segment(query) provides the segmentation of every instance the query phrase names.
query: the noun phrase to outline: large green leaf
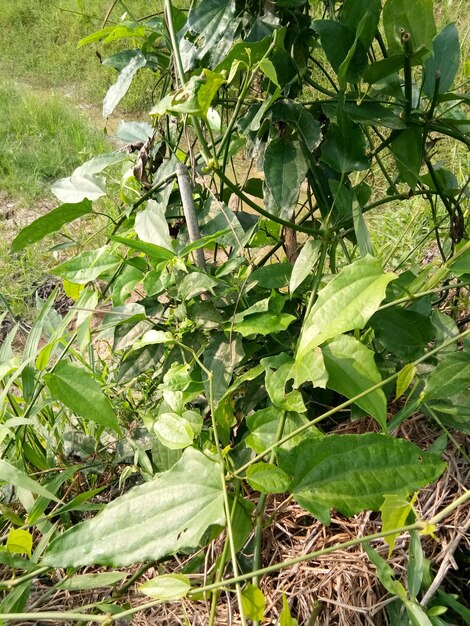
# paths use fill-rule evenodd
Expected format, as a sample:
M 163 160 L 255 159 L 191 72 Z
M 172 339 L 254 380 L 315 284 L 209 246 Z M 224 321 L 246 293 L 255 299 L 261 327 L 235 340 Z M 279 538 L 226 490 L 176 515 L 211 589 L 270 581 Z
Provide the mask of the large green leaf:
M 289 285 L 290 292 L 293 293 L 303 281 L 311 272 L 319 256 L 321 245 L 321 241 L 310 239 L 305 242 L 299 255 L 294 264 Z
M 352 336 L 340 335 L 322 345 L 322 351 L 325 365 L 328 372 L 328 378 L 327 387 L 336 391 L 350 399 L 380 382 L 381 376 L 374 359 L 374 352 Z M 355 403 L 378 421 L 385 430 L 386 424 L 387 401 L 384 393 L 381 389 L 377 389 Z
M 368 433 L 361 435 L 329 435 L 320 439 L 307 439 L 289 452 L 282 450 L 277 451 L 279 466 L 293 478 L 290 490 L 298 503 L 326 524 L 330 521 L 329 510 L 331 506 L 345 515 L 350 516 L 367 509 L 378 511 L 383 502 L 384 494 L 409 493 L 435 480 L 445 468 L 445 464 L 437 456 L 423 451 L 408 441 L 374 433 Z
M 319 144 L 321 140 L 321 129 L 320 124 L 306 108 L 302 104 L 289 100 L 282 100 L 274 105 L 271 110 L 272 118 L 273 122 L 285 122 L 291 124 L 295 127 L 307 149 L 313 151 Z
M 197 547 L 207 529 L 213 525 L 223 526 L 225 522 L 223 503 L 223 491 L 219 463 L 207 454 L 189 447 L 178 462 L 168 471 L 158 475 L 155 479 L 138 486 L 109 504 L 94 518 L 81 523 L 70 529 L 53 541 L 45 555 L 44 563 L 56 567 L 75 567 L 92 564 L 115 566 L 124 566 L 149 560 L 156 561 L 179 551 Z
M 98 382 L 84 369 L 67 361 L 59 361 L 53 372 L 45 375 L 44 379 L 51 395 L 73 411 L 77 415 L 111 429 L 119 433 L 120 429 L 116 415 L 110 402 L 102 391 Z
M 270 142 L 265 150 L 264 164 L 265 183 L 268 193 L 265 197 L 265 202 L 269 211 L 284 219 L 289 219 L 298 199 L 301 185 L 306 176 L 307 164 L 297 143 L 278 137 Z
M 389 54 L 401 53 L 403 49 L 401 41 L 401 32 L 408 32 L 411 36 L 411 41 L 414 51 L 422 45 L 431 51 L 432 41 L 436 33 L 436 28 L 434 20 L 434 14 L 433 0 L 387 0 L 384 6 L 383 13 L 383 23 L 388 45 Z
M 272 406 L 261 410 L 247 416 L 246 423 L 250 433 L 246 439 L 246 444 L 257 453 L 265 452 L 263 450 L 276 443 L 276 434 L 278 430 L 279 422 L 283 416 L 283 410 Z M 285 417 L 283 432 L 284 436 L 291 433 L 308 422 L 307 418 L 300 414 L 289 411 Z M 282 447 L 288 449 L 298 445 L 306 436 L 305 432 L 288 440 Z M 308 436 L 320 436 L 319 432 L 312 427 L 308 432 Z
M 65 224 L 73 221 L 87 214 L 92 213 L 92 205 L 90 201 L 86 199 L 76 204 L 64 204 L 52 210 L 45 215 L 40 217 L 24 228 L 20 232 L 13 241 L 10 249 L 14 253 L 42 239 L 47 235 L 51 233 L 56 232 Z
M 430 318 L 415 311 L 398 307 L 393 307 L 376 312 L 370 321 L 370 325 L 374 330 L 377 339 L 393 354 L 405 361 L 410 362 L 423 354 L 428 343 L 433 340 L 436 332 Z
M 86 251 L 78 255 L 54 268 L 53 273 L 75 284 L 85 284 L 97 278 L 103 273 L 116 267 L 120 264 L 120 259 L 116 254 L 112 253 L 109 247 L 105 246 L 95 250 Z
M 325 341 L 350 330 L 363 328 L 369 319 L 377 309 L 384 297 L 387 284 L 395 278 L 394 274 L 389 273 L 385 274 L 378 260 L 370 256 L 356 261 L 344 269 L 325 287 L 319 293 L 318 298 L 304 322 L 297 347 L 296 362 L 300 364 L 314 348 Z M 296 380 L 296 385 L 303 381 Z
M 74 173 L 71 177 L 60 179 L 50 188 L 52 192 L 61 202 L 73 204 L 82 202 L 85 199 L 94 201 L 106 195 L 105 185 L 103 179 L 95 176 L 87 176 Z
M 440 77 L 439 88 L 439 93 L 444 93 L 450 89 L 458 70 L 460 59 L 460 48 L 457 28 L 454 23 L 447 25 L 435 38 L 433 44 L 433 55 L 427 59 L 424 66 L 425 74 L 425 78 L 423 82 L 423 90 L 428 97 L 432 98 L 435 90 L 436 75 L 438 72 Z
M 432 370 L 426 380 L 426 385 L 423 396 L 424 401 L 432 399 L 445 399 L 455 395 L 463 391 L 468 387 L 470 379 L 470 354 L 466 352 L 454 352 L 446 355 L 444 359 Z

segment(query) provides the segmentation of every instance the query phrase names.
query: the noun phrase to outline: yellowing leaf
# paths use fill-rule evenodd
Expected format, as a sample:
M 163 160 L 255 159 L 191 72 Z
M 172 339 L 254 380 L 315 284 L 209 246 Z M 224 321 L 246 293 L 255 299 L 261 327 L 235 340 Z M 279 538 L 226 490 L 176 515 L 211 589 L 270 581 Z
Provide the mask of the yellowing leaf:
M 8 534 L 6 545 L 8 552 L 15 554 L 27 554 L 29 558 L 31 558 L 33 541 L 31 533 L 25 530 L 21 529 L 11 529 Z

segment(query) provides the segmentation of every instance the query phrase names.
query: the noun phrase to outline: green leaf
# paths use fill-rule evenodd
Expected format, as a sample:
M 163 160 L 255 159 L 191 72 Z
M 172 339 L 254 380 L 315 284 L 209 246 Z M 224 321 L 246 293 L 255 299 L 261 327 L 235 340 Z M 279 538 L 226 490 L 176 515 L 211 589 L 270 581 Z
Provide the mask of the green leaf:
M 164 602 L 179 600 L 186 597 L 191 587 L 189 579 L 185 576 L 181 574 L 169 574 L 158 576 L 139 586 L 138 590 L 148 596 L 161 601 Z
M 370 84 L 374 84 L 391 75 L 394 74 L 403 68 L 405 61 L 405 53 L 398 53 L 400 54 L 395 54 L 388 57 L 372 63 L 368 66 L 364 72 L 364 81 Z
M 443 400 L 438 399 L 434 400 L 427 400 L 425 405 L 420 409 L 424 414 L 432 417 L 436 416 L 444 425 L 453 428 L 470 435 L 470 393 L 466 390 L 447 399 Z
M 422 129 L 417 127 L 412 127 L 401 132 L 390 144 L 390 149 L 394 156 L 401 179 L 409 185 L 411 189 L 414 189 L 419 181 L 419 177 L 422 161 Z
M 196 66 L 198 61 L 202 60 L 207 54 L 217 49 L 219 43 L 229 29 L 231 23 L 235 21 L 235 4 L 224 0 L 208 0 L 191 6 L 186 25 L 179 35 L 184 37 L 180 40 L 180 50 L 185 72 Z M 194 39 L 194 33 L 199 35 Z
M 47 489 L 38 483 L 23 472 L 4 460 L 0 460 L 0 481 L 10 483 L 18 488 L 24 489 L 54 501 L 59 502 L 61 501 Z
M 287 599 L 284 592 L 282 596 L 283 602 L 283 608 L 280 614 L 279 626 L 299 626 L 298 621 L 292 617 Z
M 321 242 L 318 240 L 308 239 L 303 246 L 301 251 L 294 264 L 291 276 L 289 287 L 290 292 L 293 293 L 311 272 L 318 258 L 321 247 Z
M 261 462 L 250 466 L 247 471 L 246 475 L 246 479 L 252 488 L 263 493 L 285 493 L 289 488 L 290 482 L 290 478 L 282 469 L 271 463 L 265 463 Z
M 191 272 L 184 277 L 178 288 L 178 296 L 184 301 L 188 301 L 197 296 L 205 292 L 210 292 L 214 295 L 214 288 L 218 284 L 216 280 L 207 274 L 200 272 Z
M 412 509 L 412 502 L 410 502 L 403 496 L 399 494 L 385 494 L 384 501 L 380 508 L 380 511 L 382 515 L 382 531 L 385 532 L 406 526 L 406 521 Z M 395 544 L 396 540 L 400 533 L 396 533 L 383 538 L 389 546 L 389 558 L 391 557 Z
M 317 346 L 339 334 L 355 329 L 363 328 L 369 319 L 377 309 L 384 297 L 386 286 L 395 276 L 390 273 L 384 273 L 378 260 L 368 256 L 353 263 L 345 268 L 332 279 L 330 283 L 319 292 L 317 301 L 304 321 L 297 348 L 296 363 L 301 364 L 302 360 Z
M 460 277 L 466 274 L 470 274 L 470 248 L 467 248 L 466 250 L 459 254 L 455 260 L 450 263 L 450 270 L 455 276 Z
M 360 124 L 379 126 L 383 126 L 387 128 L 399 130 L 407 128 L 405 122 L 396 114 L 392 108 L 383 105 L 377 102 L 369 100 L 363 100 L 359 103 L 355 102 L 347 102 L 344 106 L 346 112 L 350 119 Z
M 408 592 L 411 598 L 417 599 L 416 598 L 422 586 L 423 576 L 424 556 L 419 532 L 416 530 L 410 531 L 409 559 L 407 571 L 408 588 Z
M 11 249 L 12 253 L 18 252 L 27 246 L 39 241 L 49 234 L 58 231 L 64 224 L 69 223 L 87 214 L 92 213 L 92 205 L 90 201 L 86 199 L 77 204 L 64 204 L 52 210 L 45 215 L 35 220 L 30 224 L 21 230 L 12 242 Z
M 364 136 L 360 126 L 351 121 L 344 115 L 338 117 L 338 123 L 332 122 L 329 126 L 325 140 L 322 145 L 321 154 L 321 160 L 334 169 L 342 174 L 368 169 L 370 165 L 369 161 L 366 156 L 364 146 Z
M 470 378 L 470 354 L 463 352 L 446 354 L 445 358 L 432 370 L 426 380 L 426 386 L 424 390 L 422 400 L 425 402 L 431 399 L 446 399 L 466 389 L 468 386 Z
M 116 133 L 117 138 L 126 143 L 133 143 L 141 141 L 145 142 L 153 135 L 153 128 L 148 122 L 132 122 L 121 120 Z
M 381 382 L 382 378 L 374 360 L 374 352 L 352 336 L 340 335 L 322 345 L 323 358 L 328 374 L 327 387 L 336 391 L 350 399 Z M 376 419 L 383 429 L 386 429 L 387 406 L 386 398 L 382 389 L 378 389 L 356 401 L 357 405 Z
M 407 596 L 405 588 L 400 582 L 395 579 L 395 575 L 392 569 L 384 559 L 367 543 L 365 543 L 363 548 L 375 566 L 377 571 L 377 575 L 381 583 L 390 594 L 395 595 L 404 600 L 405 600 Z
M 413 50 L 417 50 L 421 45 L 431 51 L 433 39 L 436 33 L 436 28 L 434 20 L 434 13 L 433 0 L 414 0 L 411 2 L 408 0 L 387 0 L 384 6 L 383 13 L 383 24 L 388 46 L 388 51 L 390 55 L 402 52 L 401 32 L 406 32 L 410 34 Z
M 172 95 L 163 99 L 151 110 L 150 114 L 162 116 L 164 113 L 185 114 L 192 115 L 206 119 L 211 104 L 218 90 L 226 81 L 224 76 L 207 69 L 203 69 L 202 73 L 197 76 L 193 76 L 188 83 L 178 90 Z
M 276 442 L 276 434 L 278 431 L 279 422 L 283 415 L 283 411 L 275 407 L 269 407 L 255 412 L 246 417 L 246 423 L 250 433 L 246 439 L 246 444 L 257 453 L 261 453 Z M 309 422 L 306 417 L 294 412 L 290 412 L 286 414 L 283 432 L 284 437 Z M 305 433 L 293 437 L 283 444 L 282 448 L 287 450 L 292 448 L 299 444 L 306 437 Z M 312 427 L 308 432 L 308 436 L 320 436 L 319 431 Z
M 146 204 L 146 208 L 137 214 L 135 221 L 135 230 L 140 240 L 169 250 L 173 253 L 172 239 L 170 235 L 168 225 L 164 211 L 160 205 L 155 200 L 149 200 Z
M 406 362 L 411 361 L 423 355 L 426 347 L 435 338 L 435 329 L 430 318 L 415 311 L 399 307 L 392 307 L 381 310 L 374 314 L 369 323 L 373 329 L 376 337 L 390 352 Z
M 319 33 L 321 41 L 322 47 L 330 63 L 338 76 L 343 63 L 347 58 L 350 50 L 355 49 L 349 61 L 345 77 L 348 82 L 354 83 L 359 82 L 362 72 L 368 63 L 366 51 L 360 39 L 356 41 L 356 29 L 353 30 L 344 24 L 333 20 L 317 20 L 313 22 L 313 28 Z
M 169 260 L 175 257 L 175 253 L 166 248 L 149 243 L 143 242 L 128 238 L 117 236 L 112 236 L 111 239 L 132 249 L 137 250 L 146 254 L 155 262 Z
M 273 405 L 285 411 L 292 411 L 302 413 L 306 411 L 306 409 L 301 392 L 294 390 L 286 393 L 286 385 L 288 381 L 294 377 L 293 367 L 294 362 L 291 356 L 285 353 L 279 353 L 278 355 L 261 359 L 261 363 L 266 372 L 265 377 L 265 386 Z
M 12 554 L 26 554 L 30 559 L 32 554 L 33 538 L 31 533 L 26 530 L 20 529 L 12 529 L 8 532 L 6 544 L 7 551 Z
M 213 398 L 216 403 L 223 397 L 229 386 L 234 368 L 242 359 L 244 354 L 241 337 L 229 341 L 222 332 L 213 334 L 210 342 L 204 353 L 203 360 L 204 366 L 212 372 L 213 376 L 212 386 Z M 207 384 L 207 392 L 209 388 Z
M 284 287 L 288 284 L 292 271 L 292 265 L 289 263 L 275 263 L 256 269 L 251 275 L 249 280 L 251 285 L 252 280 L 260 286 L 266 289 L 280 289 Z
M 376 256 L 374 246 L 372 242 L 364 215 L 356 194 L 355 192 L 353 199 L 352 212 L 354 230 L 361 256 L 366 257 L 367 255 Z
M 71 177 L 61 179 L 52 185 L 51 191 L 61 202 L 73 204 L 80 203 L 84 200 L 94 201 L 106 195 L 104 179 L 94 176 L 86 176 L 73 173 Z
M 423 83 L 423 92 L 430 98 L 434 96 L 435 88 L 436 75 L 438 72 L 440 76 L 439 89 L 439 93 L 447 92 L 451 88 L 459 67 L 460 57 L 460 48 L 457 28 L 453 22 L 446 26 L 434 39 L 432 48 L 433 52 L 432 56 L 427 59 L 424 66 L 425 76 Z
M 307 170 L 307 165 L 298 143 L 278 137 L 269 142 L 265 152 L 264 163 L 265 184 L 269 194 L 269 200 L 265 196 L 265 202 L 269 211 L 284 219 L 290 219 L 298 199 L 301 185 L 305 178 Z
M 396 387 L 396 393 L 395 400 L 398 400 L 405 392 L 408 388 L 412 382 L 415 376 L 417 371 L 415 366 L 411 364 L 406 364 L 400 371 L 397 378 Z
M 73 591 L 92 590 L 101 588 L 112 587 L 118 582 L 129 576 L 127 572 L 106 572 L 104 573 L 99 573 L 79 575 L 72 576 L 61 581 L 55 587 L 62 590 Z
M 409 601 L 405 601 L 405 607 L 411 622 L 412 626 L 433 626 L 433 622 L 430 620 L 425 611 L 418 603 Z
M 117 80 L 108 90 L 103 102 L 103 109 L 102 113 L 104 118 L 108 118 L 112 114 L 116 107 L 127 92 L 137 71 L 146 65 L 147 61 L 144 55 L 141 53 L 132 57 L 128 64 L 121 70 Z
M 263 619 L 265 607 L 265 599 L 261 590 L 256 586 L 252 584 L 247 584 L 245 588 L 242 591 L 242 606 L 246 617 L 251 620 L 256 621 L 260 621 Z
M 98 249 L 83 252 L 58 266 L 53 269 L 52 273 L 63 278 L 72 283 L 79 284 L 85 284 L 97 278 L 102 274 L 117 267 L 121 261 L 120 257 L 113 253 L 108 246 L 104 246 Z
M 295 316 L 285 313 L 281 313 L 278 315 L 268 312 L 248 316 L 242 321 L 234 324 L 230 328 L 245 337 L 256 334 L 267 335 L 285 330 L 286 330 L 291 323 L 296 320 Z
M 381 0 L 345 0 L 342 7 L 340 21 L 352 31 L 357 32 L 358 28 L 365 16 L 367 16 L 360 33 L 359 38 L 366 52 L 370 46 L 376 34 L 381 12 Z
M 110 402 L 101 389 L 100 385 L 86 370 L 67 361 L 60 361 L 56 366 L 53 372 L 45 375 L 44 379 L 53 398 L 60 401 L 77 415 L 120 433 L 120 429 L 115 412 Z
M 291 124 L 296 129 L 306 148 L 312 152 L 319 144 L 321 140 L 321 128 L 320 124 L 314 117 L 303 105 L 292 100 L 285 99 L 279 102 L 275 103 L 271 110 L 272 118 L 272 122 L 283 122 Z
M 197 547 L 207 529 L 212 525 L 223 526 L 225 522 L 220 466 L 207 452 L 203 454 L 192 448 L 186 448 L 182 457 L 170 470 L 158 475 L 154 480 L 135 487 L 109 504 L 94 518 L 78 524 L 54 540 L 45 554 L 44 563 L 56 567 L 77 567 L 94 563 L 113 566 L 124 566 L 145 561 L 157 561 L 179 551 Z
M 154 432 L 163 445 L 171 449 L 182 449 L 191 445 L 195 435 L 190 423 L 185 419 L 174 413 L 164 413 L 159 415 L 154 425 Z
M 445 468 L 445 464 L 436 456 L 425 452 L 407 441 L 373 433 L 360 435 L 329 435 L 319 439 L 307 439 L 289 452 L 277 450 L 278 466 L 293 477 L 290 491 L 299 504 L 326 524 L 330 523 L 329 508 L 332 507 L 348 517 L 366 509 L 379 510 L 385 494 L 402 493 L 409 493 L 435 480 Z

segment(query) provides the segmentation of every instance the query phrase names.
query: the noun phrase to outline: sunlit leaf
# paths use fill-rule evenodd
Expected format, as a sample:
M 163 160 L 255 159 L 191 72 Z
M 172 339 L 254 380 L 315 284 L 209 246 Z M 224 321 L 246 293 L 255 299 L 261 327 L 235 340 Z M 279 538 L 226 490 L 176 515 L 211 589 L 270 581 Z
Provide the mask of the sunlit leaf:
M 187 594 L 191 587 L 189 579 L 185 576 L 181 574 L 168 574 L 158 576 L 139 586 L 138 590 L 146 595 L 155 599 L 168 602 L 178 600 L 184 598 Z
M 135 487 L 109 504 L 94 518 L 78 524 L 54 540 L 44 555 L 43 563 L 56 567 L 76 567 L 93 563 L 102 565 L 121 566 L 148 561 L 156 561 L 179 551 L 197 547 L 207 529 L 213 525 L 223 526 L 225 522 L 220 466 L 209 454 L 188 448 L 178 462 L 168 471 L 158 475 L 155 479 Z

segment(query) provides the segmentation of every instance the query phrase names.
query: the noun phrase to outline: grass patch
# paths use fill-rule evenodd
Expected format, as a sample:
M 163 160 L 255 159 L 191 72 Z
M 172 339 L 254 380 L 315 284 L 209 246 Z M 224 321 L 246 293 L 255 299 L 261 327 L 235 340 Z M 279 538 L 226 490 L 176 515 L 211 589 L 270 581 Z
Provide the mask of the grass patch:
M 3 83 L 0 87 L 0 189 L 15 198 L 19 198 L 24 201 L 30 201 L 49 194 L 50 186 L 56 179 L 69 174 L 80 163 L 105 150 L 107 143 L 103 135 L 89 128 L 84 118 L 71 106 L 56 97 L 31 94 Z
M 15 315 L 28 317 L 34 302 L 33 296 L 36 284 L 43 280 L 44 272 L 56 262 L 44 244 L 34 246 L 17 255 L 9 254 L 9 245 L 20 229 L 60 203 L 50 195 L 50 185 L 58 179 L 68 175 L 80 164 L 95 155 L 109 150 L 109 145 L 104 135 L 90 128 L 85 119 L 73 106 L 56 97 L 34 94 L 4 83 L 0 88 L 0 276 L 1 292 Z

